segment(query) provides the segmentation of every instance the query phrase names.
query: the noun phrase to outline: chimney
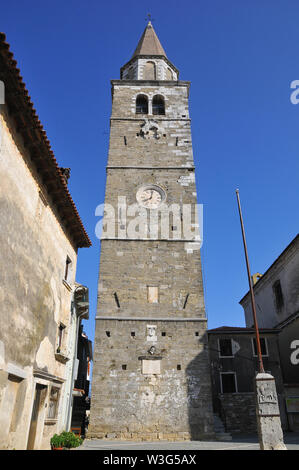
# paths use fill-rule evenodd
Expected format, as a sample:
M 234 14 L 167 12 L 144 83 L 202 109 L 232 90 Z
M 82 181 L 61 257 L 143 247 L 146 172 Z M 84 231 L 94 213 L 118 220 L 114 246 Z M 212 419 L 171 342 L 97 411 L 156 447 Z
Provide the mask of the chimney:
M 70 177 L 70 173 L 71 169 L 70 168 L 66 168 L 60 167 L 60 171 L 61 171 L 63 177 L 64 177 L 66 184 L 68 184 L 68 181 Z

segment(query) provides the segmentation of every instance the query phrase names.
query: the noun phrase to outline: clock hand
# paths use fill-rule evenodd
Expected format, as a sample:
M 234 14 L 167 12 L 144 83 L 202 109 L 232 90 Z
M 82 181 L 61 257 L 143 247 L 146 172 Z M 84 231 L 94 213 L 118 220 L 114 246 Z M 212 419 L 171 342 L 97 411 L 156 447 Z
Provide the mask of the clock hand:
M 150 201 L 148 200 L 152 199 L 153 195 L 153 191 L 151 191 L 151 195 L 148 199 L 144 199 L 143 202 Z

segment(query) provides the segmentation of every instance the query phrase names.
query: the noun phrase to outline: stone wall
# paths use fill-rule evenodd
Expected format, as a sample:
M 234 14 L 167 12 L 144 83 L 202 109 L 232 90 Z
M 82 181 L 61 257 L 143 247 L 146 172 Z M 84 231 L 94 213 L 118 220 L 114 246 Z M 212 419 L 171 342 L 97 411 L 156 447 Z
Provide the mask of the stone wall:
M 0 240 L 2 250 L 0 290 L 1 306 L 0 353 L 0 423 L 1 427 L 0 448 L 9 448 L 24 449 L 27 445 L 35 387 L 38 382 L 47 390 L 44 404 L 48 403 L 51 385 L 60 386 L 62 395 L 65 377 L 65 363 L 60 361 L 55 357 L 59 323 L 65 324 L 63 354 L 68 355 L 68 337 L 71 318 L 71 285 L 74 281 L 76 269 L 77 251 L 65 233 L 54 208 L 41 180 L 30 160 L 28 153 L 7 114 L 4 106 L 0 118 L 0 130 L 1 134 L 0 147 L 0 207 L 1 217 Z M 49 448 L 49 433 L 53 434 L 57 430 L 60 414 L 53 420 L 48 420 L 43 409 L 40 415 L 45 425 L 40 428 L 36 443 L 36 448 Z M 66 259 L 67 255 L 73 261 L 69 284 L 63 282 Z
M 102 240 L 101 265 L 98 299 L 99 299 L 98 314 L 102 317 L 110 316 L 123 317 L 132 317 L 173 318 L 205 318 L 202 277 L 201 275 L 199 250 L 189 254 L 185 248 L 185 243 L 179 242 L 161 241 Z M 148 292 L 147 287 L 155 284 L 158 288 L 159 303 L 148 303 Z M 114 293 L 118 295 L 119 307 L 115 300 Z
M 127 81 L 112 80 L 113 92 L 113 103 L 111 119 L 119 118 L 123 119 L 128 118 L 139 119 L 143 117 L 135 113 L 135 105 L 137 94 L 145 94 L 150 99 L 156 95 L 162 95 L 165 100 L 165 116 L 158 115 L 154 116 L 149 113 L 146 117 L 152 117 L 162 119 L 165 126 L 168 121 L 189 119 L 189 112 L 188 99 L 190 82 L 181 81 L 179 82 L 150 81 L 141 83 L 135 80 L 134 84 Z M 177 129 L 177 122 L 172 122 L 172 128 L 175 133 Z
M 241 433 L 248 434 L 252 433 L 257 434 L 257 427 L 256 412 L 255 397 L 254 393 L 242 393 L 234 394 L 226 393 L 218 396 L 221 404 L 221 417 L 224 423 L 226 431 L 235 434 Z
M 90 437 L 154 440 L 159 439 L 196 439 L 210 437 L 213 433 L 213 426 L 208 358 L 206 349 L 205 322 L 190 321 L 128 320 L 102 320 L 98 319 L 96 329 L 94 363 L 94 375 L 92 385 L 91 408 L 91 420 L 88 432 Z M 154 327 L 156 337 L 149 337 L 149 326 Z M 149 348 L 154 345 L 156 350 L 154 355 L 149 354 Z M 155 369 L 144 367 L 152 364 Z
M 101 243 L 101 256 L 98 292 L 98 304 L 94 350 L 94 358 L 89 437 L 155 440 L 160 439 L 192 439 L 207 438 L 213 436 L 213 418 L 208 353 L 206 347 L 206 324 L 199 243 L 190 242 L 182 236 L 175 238 L 175 226 L 169 237 L 152 239 L 149 233 L 137 240 L 126 232 L 131 221 L 123 216 L 121 222 L 125 235 L 123 239 L 105 234 Z M 164 191 L 167 205 L 178 204 L 181 209 L 184 204 L 196 205 L 197 201 L 188 104 L 189 82 L 174 82 L 112 80 L 113 100 L 105 203 L 113 206 L 119 217 L 118 202 L 119 198 L 125 199 L 128 206 L 137 203 L 136 194 L 143 185 L 156 185 Z M 165 101 L 165 115 L 152 115 L 151 99 L 157 94 L 163 96 Z M 140 92 L 149 98 L 149 115 L 136 114 L 136 97 Z M 157 302 L 150 302 L 149 288 L 154 287 L 158 293 Z M 112 219 L 108 213 L 103 222 L 108 222 Z M 194 229 L 198 231 L 198 224 L 194 221 Z

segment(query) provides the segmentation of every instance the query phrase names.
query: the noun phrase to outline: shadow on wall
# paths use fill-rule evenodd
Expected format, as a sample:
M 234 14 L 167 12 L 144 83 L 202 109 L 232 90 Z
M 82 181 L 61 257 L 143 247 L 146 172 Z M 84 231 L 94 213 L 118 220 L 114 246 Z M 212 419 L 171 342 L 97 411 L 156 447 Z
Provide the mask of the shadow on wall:
M 188 365 L 186 369 L 187 388 L 188 400 L 188 416 L 191 440 L 202 440 L 214 437 L 214 422 L 212 402 L 212 394 L 210 372 L 210 362 L 207 344 L 207 336 L 206 334 L 198 341 L 203 344 L 203 349 Z

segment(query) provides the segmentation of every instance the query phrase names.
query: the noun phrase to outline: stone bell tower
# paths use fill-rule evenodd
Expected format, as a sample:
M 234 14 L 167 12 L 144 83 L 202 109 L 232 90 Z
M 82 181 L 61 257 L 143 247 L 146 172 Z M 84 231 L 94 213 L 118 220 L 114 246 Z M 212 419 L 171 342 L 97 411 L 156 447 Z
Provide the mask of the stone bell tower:
M 195 218 L 197 201 L 188 104 L 189 82 L 178 80 L 179 72 L 167 57 L 152 26 L 149 22 L 130 61 L 121 68 L 121 80 L 112 80 L 112 108 L 109 155 L 108 159 L 105 204 L 109 206 L 104 215 L 104 231 L 101 238 L 101 255 L 96 323 L 89 437 L 154 440 L 159 439 L 194 439 L 207 438 L 213 436 L 213 419 L 205 313 L 197 221 L 191 223 L 192 230 L 186 230 L 188 210 Z M 136 228 L 136 212 L 140 212 Z

